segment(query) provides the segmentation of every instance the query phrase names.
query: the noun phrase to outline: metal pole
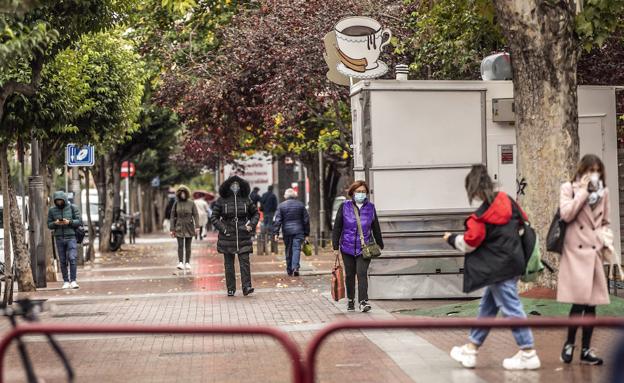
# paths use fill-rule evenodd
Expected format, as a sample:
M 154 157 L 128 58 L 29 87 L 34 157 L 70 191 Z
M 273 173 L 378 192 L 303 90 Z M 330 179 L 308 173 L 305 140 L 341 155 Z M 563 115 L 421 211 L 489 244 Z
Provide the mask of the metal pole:
M 79 167 L 72 167 L 72 191 L 74 195 L 74 199 L 73 202 L 82 214 L 81 195 L 81 184 L 80 180 Z M 78 265 L 84 265 L 85 261 L 84 256 L 84 248 L 82 244 L 78 244 L 77 249 L 77 257 L 78 257 L 77 261 Z
M 30 243 L 30 253 L 33 276 L 37 288 L 42 288 L 47 286 L 46 275 L 46 264 L 44 238 L 46 230 L 43 224 L 43 217 L 46 212 L 44 198 L 44 182 L 40 174 L 40 159 L 39 142 L 33 135 L 31 146 L 32 175 L 29 179 L 29 205 L 30 223 L 29 227 L 30 233 L 29 239 Z
M 324 196 L 324 167 L 323 154 L 320 148 L 318 153 L 319 161 L 319 199 L 320 197 L 319 206 L 319 229 L 318 229 L 320 241 L 320 246 L 324 248 L 325 244 L 324 237 L 325 239 L 324 226 L 325 219 Z
M 69 188 L 68 171 L 68 167 L 66 163 L 64 167 L 65 186 L 65 192 L 69 192 Z

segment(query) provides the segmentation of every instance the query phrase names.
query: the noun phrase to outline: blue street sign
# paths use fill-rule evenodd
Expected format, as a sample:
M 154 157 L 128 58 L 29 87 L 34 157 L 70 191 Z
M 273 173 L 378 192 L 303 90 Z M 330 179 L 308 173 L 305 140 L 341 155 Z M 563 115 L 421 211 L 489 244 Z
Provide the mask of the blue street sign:
M 160 178 L 161 177 L 157 176 L 152 179 L 151 184 L 152 187 L 156 188 L 160 187 Z
M 79 146 L 74 144 L 68 144 L 66 148 L 66 162 L 67 166 L 72 167 L 87 167 L 94 166 L 95 162 L 95 153 L 94 146 L 90 145 L 83 146 Z

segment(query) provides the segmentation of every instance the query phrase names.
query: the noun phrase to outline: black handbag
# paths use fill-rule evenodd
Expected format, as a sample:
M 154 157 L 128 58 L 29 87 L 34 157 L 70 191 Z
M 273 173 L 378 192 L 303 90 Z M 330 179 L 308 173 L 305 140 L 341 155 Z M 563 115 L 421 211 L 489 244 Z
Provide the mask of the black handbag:
M 562 254 L 566 231 L 567 227 L 567 223 L 562 219 L 560 213 L 559 207 L 554 215 L 554 216 L 548 231 L 546 241 L 546 247 L 547 251 Z M 574 191 L 573 193 L 573 199 L 574 197 Z
M 559 208 L 557 209 L 550 226 L 547 234 L 546 243 L 546 247 L 549 252 L 553 252 L 561 254 L 563 249 L 567 224 L 561 217 Z

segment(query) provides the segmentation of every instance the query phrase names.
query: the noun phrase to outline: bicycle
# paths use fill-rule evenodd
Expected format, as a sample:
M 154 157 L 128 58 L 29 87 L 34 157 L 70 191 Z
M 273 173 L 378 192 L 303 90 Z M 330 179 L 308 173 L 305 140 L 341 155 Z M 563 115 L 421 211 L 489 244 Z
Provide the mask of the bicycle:
M 24 299 L 15 301 L 16 307 L 7 307 L 0 311 L 0 315 L 6 316 L 14 329 L 18 327 L 17 317 L 22 317 L 27 322 L 39 322 L 39 315 L 43 310 L 43 300 L 36 300 Z M 36 383 L 40 382 L 36 374 L 25 344 L 21 336 L 16 337 L 18 351 L 26 374 L 28 383 Z M 75 382 L 75 373 L 67 356 L 60 345 L 51 334 L 44 334 L 48 342 L 61 361 L 67 374 L 67 378 L 70 383 Z

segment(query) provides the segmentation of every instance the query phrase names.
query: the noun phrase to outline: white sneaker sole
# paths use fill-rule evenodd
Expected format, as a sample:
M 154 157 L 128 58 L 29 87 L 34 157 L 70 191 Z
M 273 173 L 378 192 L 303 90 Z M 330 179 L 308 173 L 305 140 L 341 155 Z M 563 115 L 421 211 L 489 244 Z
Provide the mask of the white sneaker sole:
M 453 350 L 451 350 L 450 355 L 451 358 L 462 365 L 465 368 L 470 369 L 474 369 L 476 366 L 476 361 L 475 359 L 474 363 L 466 363 L 462 357 L 461 356 L 454 353 Z
M 522 366 L 506 366 L 504 362 L 503 363 L 503 367 L 505 370 L 512 371 L 534 370 L 540 369 L 541 367 L 541 362 L 538 361 L 536 364 L 536 362 L 532 362 Z

